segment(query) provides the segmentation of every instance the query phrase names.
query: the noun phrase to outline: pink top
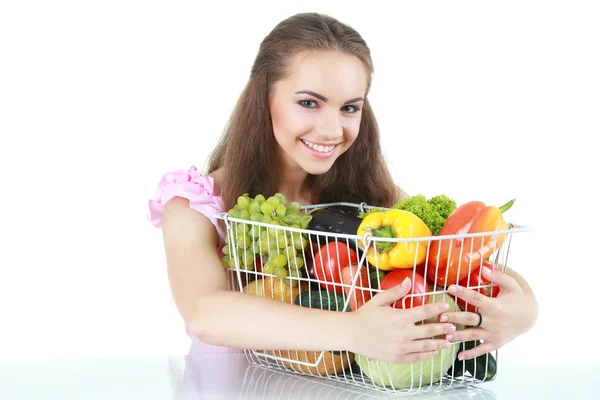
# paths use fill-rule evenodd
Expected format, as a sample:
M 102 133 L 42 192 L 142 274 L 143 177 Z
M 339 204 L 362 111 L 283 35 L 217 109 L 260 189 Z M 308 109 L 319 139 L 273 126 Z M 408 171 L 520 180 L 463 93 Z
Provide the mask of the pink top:
M 220 238 L 219 249 L 224 245 L 225 228 L 220 220 L 216 219 L 215 214 L 225 211 L 223 201 L 215 187 L 214 179 L 209 176 L 204 176 L 193 166 L 186 170 L 181 169 L 164 175 L 159 183 L 155 193 L 149 202 L 149 213 L 148 218 L 155 227 L 160 228 L 162 213 L 166 204 L 175 197 L 181 197 L 189 200 L 190 207 L 206 216 L 214 225 Z M 243 350 L 231 348 L 214 346 L 200 341 L 186 327 L 186 331 L 192 341 L 190 353 L 238 353 Z

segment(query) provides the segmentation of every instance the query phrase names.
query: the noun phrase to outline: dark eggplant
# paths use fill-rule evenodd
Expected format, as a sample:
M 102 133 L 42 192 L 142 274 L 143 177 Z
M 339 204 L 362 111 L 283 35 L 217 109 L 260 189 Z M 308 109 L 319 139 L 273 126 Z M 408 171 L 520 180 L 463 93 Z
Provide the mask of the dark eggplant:
M 339 211 L 330 209 L 318 209 L 311 213 L 312 218 L 307 227 L 307 229 L 327 233 L 348 234 L 355 235 L 362 221 L 363 220 L 356 216 Z

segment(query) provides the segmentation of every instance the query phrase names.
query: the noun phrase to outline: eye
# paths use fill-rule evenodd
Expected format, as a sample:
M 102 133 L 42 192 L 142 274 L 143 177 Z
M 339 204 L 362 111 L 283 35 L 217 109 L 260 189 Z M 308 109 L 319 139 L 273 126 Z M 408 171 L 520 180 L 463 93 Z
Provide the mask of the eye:
M 314 108 L 318 105 L 317 104 L 315 101 L 311 100 L 302 100 L 297 103 L 306 108 Z
M 359 107 L 351 105 L 347 105 L 347 106 L 342 107 L 342 110 L 347 113 L 351 113 L 350 114 L 358 112 L 360 109 Z

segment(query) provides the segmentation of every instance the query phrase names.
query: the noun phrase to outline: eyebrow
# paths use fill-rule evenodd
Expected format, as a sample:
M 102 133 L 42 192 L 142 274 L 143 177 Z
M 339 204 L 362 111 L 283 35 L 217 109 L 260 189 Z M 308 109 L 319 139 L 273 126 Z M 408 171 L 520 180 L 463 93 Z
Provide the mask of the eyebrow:
M 308 94 L 317 98 L 324 102 L 328 102 L 328 99 L 324 96 L 312 91 L 308 90 L 302 90 L 295 93 L 298 94 Z M 344 105 L 352 103 L 359 101 L 364 101 L 364 97 L 356 97 L 345 102 Z

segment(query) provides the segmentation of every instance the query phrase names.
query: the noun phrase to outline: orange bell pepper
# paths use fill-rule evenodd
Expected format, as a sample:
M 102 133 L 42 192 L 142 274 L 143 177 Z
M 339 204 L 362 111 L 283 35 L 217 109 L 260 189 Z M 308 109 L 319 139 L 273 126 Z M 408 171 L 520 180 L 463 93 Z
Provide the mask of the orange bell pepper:
M 500 231 L 509 229 L 503 217 L 503 213 L 513 205 L 514 199 L 500 207 L 486 206 L 482 201 L 472 201 L 459 206 L 448 218 L 439 233 L 440 239 L 431 242 L 428 256 L 427 275 L 431 281 L 443 286 L 457 283 L 465 278 L 495 251 L 501 246 L 505 239 L 506 234 L 494 234 L 466 238 L 446 239 L 440 238 L 445 235 L 459 235 Z

